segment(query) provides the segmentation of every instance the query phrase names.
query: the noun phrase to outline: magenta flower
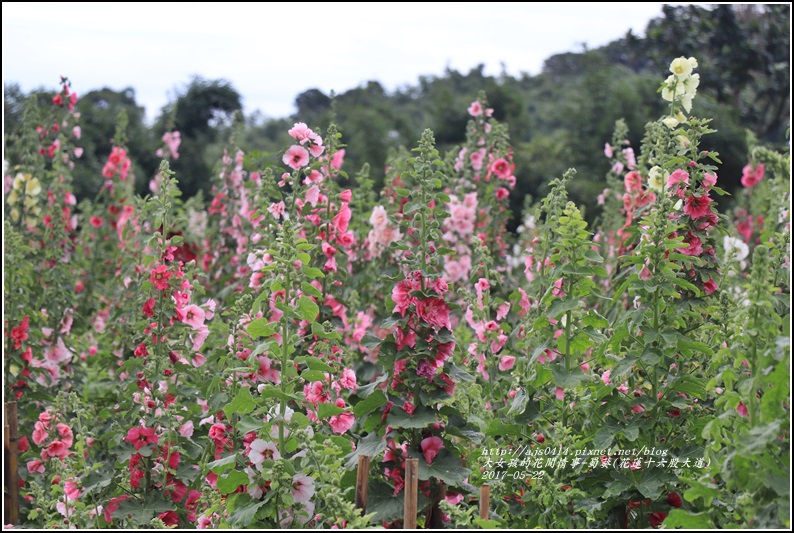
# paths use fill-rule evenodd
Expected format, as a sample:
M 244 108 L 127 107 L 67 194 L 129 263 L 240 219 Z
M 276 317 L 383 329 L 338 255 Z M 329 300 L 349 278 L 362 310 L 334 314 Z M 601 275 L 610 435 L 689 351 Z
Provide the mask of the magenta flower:
M 511 166 L 506 159 L 500 158 L 493 162 L 491 166 L 491 170 L 498 178 L 503 179 L 507 179 L 511 175 L 512 171 Z
M 765 165 L 761 163 L 757 168 L 753 169 L 751 165 L 747 164 L 743 169 L 743 175 L 741 179 L 742 185 L 747 188 L 751 188 L 758 184 L 764 177 Z
M 678 183 L 689 184 L 689 174 L 685 171 L 681 169 L 676 169 L 670 176 L 666 184 L 666 188 L 671 188 Z
M 442 439 L 436 436 L 424 438 L 421 442 L 421 447 L 424 457 L 429 465 L 437 455 L 444 447 Z
M 418 316 L 428 323 L 438 328 L 446 328 L 452 330 L 449 314 L 449 309 L 445 301 L 440 298 L 428 298 L 417 302 L 416 308 Z
M 135 449 L 138 450 L 148 444 L 158 444 L 158 437 L 155 433 L 154 428 L 150 428 L 143 426 L 140 427 L 135 427 L 130 429 L 123 440 L 132 444 Z
M 736 409 L 737 413 L 741 416 L 748 416 L 749 412 L 746 406 L 741 402 L 740 402 L 737 407 Z
M 152 270 L 150 280 L 155 286 L 159 290 L 165 290 L 169 288 L 168 280 L 170 279 L 171 273 L 166 265 L 161 265 Z
M 684 212 L 690 216 L 694 220 L 706 217 L 711 213 L 710 206 L 712 202 L 708 194 L 701 196 L 691 196 L 686 199 L 684 207 Z
M 282 159 L 286 165 L 296 170 L 305 167 L 309 161 L 309 154 L 306 149 L 299 145 L 293 145 L 286 151 Z

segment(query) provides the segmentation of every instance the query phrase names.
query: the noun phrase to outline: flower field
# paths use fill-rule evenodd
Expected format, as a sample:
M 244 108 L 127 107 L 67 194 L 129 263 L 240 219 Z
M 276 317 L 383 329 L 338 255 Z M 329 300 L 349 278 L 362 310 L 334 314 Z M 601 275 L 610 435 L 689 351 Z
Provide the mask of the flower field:
M 658 93 L 670 108 L 663 117 L 649 117 L 641 146 L 629 146 L 627 126 L 620 120 L 603 150 L 611 165 L 596 213 L 585 213 L 568 199 L 567 187 L 577 179 L 574 168 L 551 182 L 547 197 L 527 203 L 517 233 L 507 231 L 510 197 L 518 194 L 511 141 L 482 94 L 469 106 L 465 145 L 441 155 L 430 130 L 387 163 L 385 187 L 377 192 L 368 168 L 346 169 L 344 132 L 295 123 L 280 154 L 249 153 L 232 137 L 212 179 L 212 197 L 183 199 L 169 163 L 179 158 L 180 131 L 166 131 L 157 154 L 163 161 L 146 197 L 136 196 L 123 115 L 102 171 L 104 187 L 77 204 L 71 173 L 81 163 L 79 98 L 67 79 L 46 107 L 30 104 L 4 174 L 4 394 L 13 438 L 6 443 L 6 523 L 36 528 L 397 528 L 414 525 L 429 528 L 790 528 L 790 156 L 756 145 L 732 197 L 720 187 L 719 154 L 700 148 L 712 121 L 697 115 L 697 60 L 674 58 Z

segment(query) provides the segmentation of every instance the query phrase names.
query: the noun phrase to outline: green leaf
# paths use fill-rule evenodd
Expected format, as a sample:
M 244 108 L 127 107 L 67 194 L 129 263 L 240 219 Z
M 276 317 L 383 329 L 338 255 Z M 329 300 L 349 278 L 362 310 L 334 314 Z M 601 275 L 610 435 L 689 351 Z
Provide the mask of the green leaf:
M 311 279 L 321 278 L 325 276 L 320 269 L 313 267 L 308 266 L 304 264 L 301 267 L 302 273 Z
M 230 455 L 214 461 L 207 464 L 207 467 L 215 473 L 220 474 L 228 470 L 236 464 L 237 457 L 236 453 Z
M 268 337 L 274 334 L 278 325 L 278 322 L 271 322 L 266 318 L 259 318 L 250 322 L 246 329 L 246 330 L 252 338 Z
M 459 486 L 471 474 L 471 470 L 464 468 L 459 458 L 446 450 L 443 450 L 434 458 L 432 463 L 428 464 L 425 460 L 423 456 L 418 457 L 419 461 L 418 476 L 420 480 L 426 480 L 432 478 L 436 478 L 441 480 L 449 486 Z
M 322 298 L 322 294 L 321 291 L 309 283 L 304 281 L 301 285 L 302 292 L 308 295 L 313 296 L 317 298 Z
M 329 418 L 332 416 L 339 415 L 347 410 L 331 403 L 323 403 L 318 405 L 317 415 L 319 419 L 324 419 Z
M 229 516 L 229 524 L 235 528 L 247 528 L 252 524 L 259 509 L 269 501 L 265 500 L 255 500 L 247 494 L 240 494 L 235 503 L 235 507 Z M 239 499 L 244 499 L 244 503 L 239 504 Z
M 556 385 L 564 389 L 571 389 L 577 387 L 582 380 L 586 377 L 579 367 L 576 367 L 569 371 L 565 369 L 563 365 L 554 363 L 549 365 Z
M 677 480 L 677 476 L 667 471 L 659 469 L 647 469 L 643 478 L 640 482 L 635 485 L 643 496 L 652 500 L 658 499 L 662 492 L 663 486 L 668 482 Z
M 699 513 L 694 513 L 680 509 L 672 509 L 662 524 L 667 528 L 681 528 L 691 530 L 698 530 L 713 529 L 714 525 L 707 512 Z
M 334 373 L 333 368 L 321 359 L 315 357 L 309 356 L 304 360 L 309 369 L 324 372 Z
M 678 349 L 686 353 L 693 351 L 700 352 L 708 356 L 713 356 L 714 354 L 713 350 L 705 343 L 691 340 L 681 335 L 678 340 Z
M 687 481 L 691 486 L 684 494 L 684 499 L 691 503 L 696 501 L 697 499 L 702 498 L 705 506 L 710 507 L 714 498 L 720 498 L 721 493 L 720 490 L 712 485 L 702 483 L 696 480 L 688 480 Z
M 615 380 L 620 377 L 624 374 L 631 369 L 634 364 L 639 359 L 634 356 L 628 356 L 623 359 L 615 365 L 610 374 L 610 379 Z
M 235 470 L 224 475 L 218 477 L 216 487 L 222 496 L 233 492 L 241 485 L 246 484 L 250 481 L 247 473 Z
M 362 438 L 357 444 L 356 450 L 347 456 L 345 466 L 348 469 L 357 468 L 358 456 L 363 455 L 367 455 L 371 457 L 373 463 L 379 461 L 381 455 L 387 446 L 386 440 L 374 432 Z
M 381 339 L 374 335 L 368 333 L 365 334 L 360 343 L 363 346 L 369 349 L 374 349 L 378 347 L 381 343 Z
M 524 435 L 524 428 L 522 425 L 514 424 L 507 424 L 497 419 L 491 421 L 486 431 L 486 436 L 494 436 L 511 435 L 520 436 Z
M 393 428 L 420 429 L 424 428 L 436 422 L 436 412 L 430 409 L 422 407 L 417 408 L 413 415 L 409 415 L 400 407 L 394 406 L 387 417 L 387 424 Z
M 243 388 L 238 393 L 236 397 L 230 403 L 225 406 L 223 410 L 227 418 L 230 418 L 232 414 L 246 414 L 251 412 L 256 407 L 252 396 L 250 392 L 247 388 Z
M 360 417 L 377 409 L 388 402 L 384 393 L 380 390 L 375 390 L 374 392 L 361 401 L 356 404 L 353 409 L 355 416 Z
M 595 449 L 604 450 L 610 448 L 614 440 L 615 435 L 617 431 L 617 428 L 610 426 L 604 426 L 598 430 L 593 441 L 593 445 Z
M 301 377 L 307 381 L 313 382 L 318 381 L 325 381 L 325 373 L 318 370 L 305 369 L 301 374 Z
M 597 263 L 602 263 L 604 260 L 602 256 L 597 252 L 589 248 L 584 252 L 584 257 L 588 259 L 589 261 Z
M 578 308 L 580 299 L 573 299 L 561 300 L 555 300 L 547 313 L 547 318 L 556 318 L 565 313 L 572 310 Z
M 297 306 L 298 310 L 300 314 L 303 319 L 310 322 L 314 321 L 319 313 L 319 308 L 317 304 L 312 300 L 308 297 L 302 296 L 298 299 Z

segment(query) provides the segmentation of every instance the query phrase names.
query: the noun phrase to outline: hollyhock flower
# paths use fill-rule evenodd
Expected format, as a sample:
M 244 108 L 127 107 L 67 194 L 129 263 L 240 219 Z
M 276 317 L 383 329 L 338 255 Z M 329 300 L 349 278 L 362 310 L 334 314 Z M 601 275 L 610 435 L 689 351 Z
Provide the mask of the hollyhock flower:
M 170 527 L 173 526 L 178 526 L 179 523 L 177 511 L 170 510 L 172 511 L 167 511 L 160 514 L 158 516 L 159 519 L 162 520 L 165 525 Z
M 402 280 L 396 284 L 392 291 L 392 299 L 396 305 L 395 304 L 394 312 L 398 312 L 404 316 L 406 311 L 410 305 L 416 301 L 415 297 L 411 296 L 411 293 L 415 290 L 413 282 L 409 280 Z
M 298 473 L 293 476 L 291 494 L 295 503 L 308 504 L 315 493 L 315 483 L 313 478 L 303 473 Z
M 35 424 L 33 433 L 32 434 L 32 438 L 33 442 L 37 445 L 41 445 L 49 436 L 48 432 L 47 432 L 43 423 L 38 420 Z
M 189 420 L 181 425 L 178 430 L 178 431 L 183 437 L 188 438 L 192 437 L 194 430 L 194 424 L 192 420 Z
M 176 308 L 176 314 L 179 320 L 197 330 L 201 328 L 204 324 L 205 316 L 205 310 L 194 304 L 186 306 L 182 309 Z
M 45 467 L 43 462 L 39 460 L 32 460 L 27 462 L 27 469 L 31 474 L 36 473 L 41 473 L 41 474 L 45 473 Z
M 284 164 L 296 170 L 307 166 L 309 162 L 309 152 L 303 147 L 299 145 L 293 145 L 286 151 L 282 158 Z
M 498 178 L 502 179 L 506 179 L 512 174 L 511 165 L 504 158 L 500 158 L 493 162 L 491 166 L 491 170 Z
M 649 170 L 648 179 L 648 187 L 659 192 L 663 190 L 666 180 L 667 182 L 668 175 L 667 171 L 663 170 L 658 166 L 654 166 Z
M 712 187 L 716 184 L 717 180 L 718 179 L 716 174 L 705 173 L 702 183 L 705 188 L 708 189 Z
M 307 190 L 305 198 L 306 202 L 312 205 L 312 206 L 316 206 L 319 200 L 320 192 L 319 186 L 318 188 L 317 184 L 313 185 Z
M 352 427 L 355 421 L 354 413 L 344 412 L 333 416 L 329 420 L 329 424 L 334 432 L 340 434 L 344 433 Z M 346 404 L 341 397 L 334 402 L 338 407 L 345 408 Z
M 339 383 L 342 388 L 355 392 L 357 387 L 356 374 L 352 369 L 346 368 L 342 371 L 342 375 L 339 379 Z
M 695 256 L 696 257 L 700 256 L 703 252 L 702 242 L 700 238 L 690 232 L 687 233 L 687 238 L 685 241 L 689 247 L 680 249 L 680 252 L 685 255 Z
M 556 387 L 555 392 L 555 396 L 557 400 L 563 400 L 564 398 L 564 389 L 560 387 Z
M 662 512 L 654 512 L 647 515 L 648 520 L 651 527 L 656 528 L 660 527 L 664 521 L 668 513 Z
M 71 447 L 73 440 L 73 434 L 71 428 L 67 425 L 59 422 L 56 426 L 56 430 L 61 439 L 67 447 Z
M 57 457 L 64 461 L 69 454 L 68 451 L 69 447 L 66 443 L 60 440 L 55 440 L 50 443 L 41 453 L 42 458 L 46 460 Z
M 627 192 L 638 192 L 642 190 L 642 178 L 639 172 L 635 171 L 630 171 L 632 172 L 628 172 L 624 178 L 624 187 Z
M 711 278 L 710 277 L 708 281 L 704 283 L 704 290 L 707 295 L 710 295 L 715 292 L 718 288 L 718 286 L 715 281 Z
M 123 440 L 132 444 L 135 450 L 139 450 L 144 446 L 150 444 L 157 444 L 159 439 L 155 432 L 155 428 L 150 428 L 143 426 L 135 427 L 128 430 L 127 434 Z
M 62 501 L 58 501 L 56 504 L 56 509 L 58 513 L 65 517 L 68 517 L 74 513 L 75 507 L 73 506 L 69 506 L 67 507 L 66 503 Z
M 613 149 L 609 143 L 605 143 L 604 148 L 604 156 L 611 159 L 612 158 L 614 154 Z
M 336 170 L 340 170 L 343 164 L 346 151 L 345 149 L 341 149 L 334 153 L 331 159 L 331 167 Z
M 352 214 L 351 210 L 349 208 L 347 203 L 343 203 L 341 206 L 339 211 L 333 220 L 333 225 L 339 235 L 347 231 L 348 227 Z
M 742 185 L 746 188 L 752 188 L 760 182 L 764 178 L 765 165 L 761 164 L 755 169 L 749 164 L 743 167 L 743 174 L 741 180 Z
M 267 209 L 272 214 L 274 218 L 278 219 L 286 213 L 286 207 L 283 201 L 279 201 L 281 202 L 271 204 Z
M 160 265 L 152 270 L 150 280 L 158 290 L 165 290 L 169 288 L 169 284 L 168 282 L 171 276 L 171 273 L 166 265 Z
M 416 408 L 414 404 L 413 403 L 409 401 L 405 401 L 402 407 L 405 412 L 409 415 L 413 415 L 413 412 L 414 414 Z
M 681 169 L 677 169 L 670 175 L 667 181 L 666 186 L 668 189 L 679 183 L 682 183 L 689 186 L 689 173 Z
M 145 357 L 149 355 L 147 347 L 145 343 L 141 342 L 135 349 L 133 353 L 137 357 Z
M 652 275 L 651 271 L 646 267 L 648 266 L 643 266 L 643 267 L 640 272 L 639 276 L 641 280 L 646 280 L 651 279 Z
M 478 299 L 482 301 L 484 291 L 490 290 L 490 284 L 487 279 L 481 277 L 475 285 L 476 294 Z
M 736 408 L 737 413 L 741 416 L 748 416 L 749 412 L 746 406 L 741 401 Z
M 436 436 L 424 438 L 421 442 L 421 448 L 425 459 L 428 464 L 431 464 L 433 460 L 442 449 L 444 449 L 443 440 Z
M 256 439 L 251 443 L 248 458 L 260 471 L 264 461 L 275 461 L 281 459 L 281 456 L 274 442 L 268 442 L 261 439 Z
M 516 358 L 511 355 L 503 355 L 499 362 L 499 371 L 506 372 L 512 368 L 516 363 Z
M 712 202 L 708 194 L 701 196 L 691 196 L 686 199 L 683 211 L 690 216 L 694 220 L 706 217 L 711 213 L 710 206 Z
M 679 494 L 675 492 L 670 492 L 667 497 L 667 502 L 673 507 L 678 508 L 682 508 L 682 500 Z
M 475 101 L 469 106 L 468 111 L 471 116 L 476 117 L 482 115 L 483 111 L 482 105 L 481 105 L 479 101 Z
M 452 330 L 449 314 L 449 309 L 445 301 L 440 298 L 426 298 L 428 299 L 419 300 L 416 305 L 417 315 L 426 322 L 438 328 L 446 328 Z
M 386 211 L 383 206 L 378 205 L 374 208 L 372 213 L 369 219 L 371 225 L 377 228 L 381 227 L 388 223 L 388 216 Z
M 64 483 L 64 491 L 66 495 L 69 500 L 76 500 L 81 496 L 82 492 L 74 481 L 68 481 Z
M 435 375 L 437 371 L 435 365 L 430 363 L 426 360 L 422 360 L 417 367 L 417 376 L 424 377 L 432 382 Z

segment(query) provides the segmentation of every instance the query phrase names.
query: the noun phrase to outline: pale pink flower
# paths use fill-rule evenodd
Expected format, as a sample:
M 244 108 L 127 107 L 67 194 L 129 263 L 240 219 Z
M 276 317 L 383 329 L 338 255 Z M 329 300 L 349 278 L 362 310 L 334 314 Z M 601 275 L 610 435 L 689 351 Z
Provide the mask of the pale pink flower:
M 265 460 L 275 461 L 280 459 L 281 457 L 276 445 L 274 442 L 268 442 L 258 438 L 251 443 L 248 458 L 259 470 L 261 470 L 261 466 Z
M 507 355 L 503 355 L 500 360 L 498 367 L 500 371 L 504 372 L 512 369 L 515 363 L 516 359 L 514 356 Z
M 306 202 L 310 203 L 312 206 L 316 206 L 319 200 L 320 195 L 320 191 L 319 187 L 315 184 L 310 187 L 307 191 L 305 196 Z
M 604 148 L 604 155 L 608 158 L 612 158 L 614 154 L 611 146 L 609 143 L 605 143 Z
M 309 504 L 312 497 L 315 493 L 315 483 L 313 478 L 303 473 L 298 473 L 293 476 L 292 489 L 290 492 L 295 502 L 305 505 Z
M 176 314 L 180 321 L 190 326 L 195 330 L 198 330 L 204 326 L 205 312 L 202 308 L 194 304 L 190 304 L 181 309 L 177 308 L 176 310 Z
M 564 398 L 564 389 L 558 386 L 555 390 L 555 396 L 557 400 L 563 400 Z
M 284 164 L 294 169 L 299 169 L 308 165 L 309 159 L 309 153 L 306 149 L 299 145 L 293 145 L 286 151 L 282 159 Z
M 471 116 L 476 117 L 482 115 L 483 111 L 482 106 L 479 101 L 475 101 L 469 106 L 468 111 Z
M 178 430 L 181 435 L 186 438 L 190 438 L 194 431 L 194 424 L 192 420 L 189 420 L 181 425 Z
M 386 211 L 383 206 L 378 205 L 374 208 L 369 220 L 370 224 L 376 228 L 379 228 L 383 226 L 388 223 L 388 216 Z

